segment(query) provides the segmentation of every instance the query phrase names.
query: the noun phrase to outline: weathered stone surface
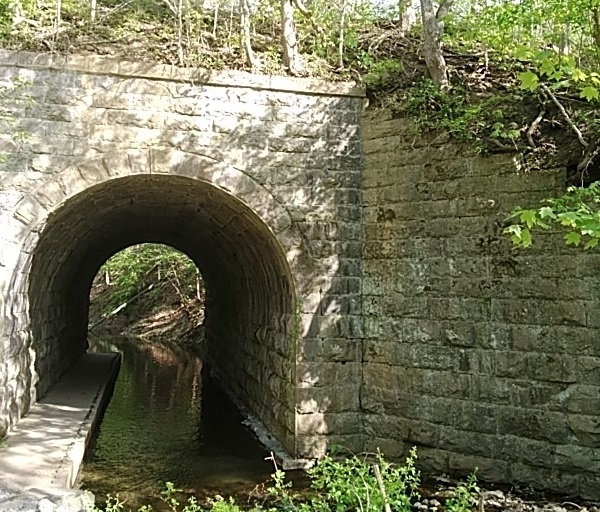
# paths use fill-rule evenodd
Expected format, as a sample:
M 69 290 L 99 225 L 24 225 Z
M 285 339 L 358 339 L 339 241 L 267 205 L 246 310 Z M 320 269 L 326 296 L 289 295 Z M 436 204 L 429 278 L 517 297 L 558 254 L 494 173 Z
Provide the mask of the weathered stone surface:
M 30 132 L 31 140 L 15 143 L 6 127 L 0 135 L 6 158 L 0 166 L 0 310 L 3 356 L 0 367 L 0 432 L 4 431 L 84 348 L 88 286 L 102 260 L 130 243 L 159 240 L 184 250 L 197 262 L 207 284 L 207 355 L 223 376 L 226 385 L 295 457 L 316 457 L 335 442 L 357 451 L 379 447 L 392 456 L 403 456 L 412 443 L 419 446 L 421 464 L 428 470 L 466 472 L 477 464 L 488 479 L 519 482 L 599 499 L 597 472 L 600 404 L 599 255 L 567 248 L 559 237 L 543 234 L 530 252 L 514 252 L 501 232 L 506 213 L 516 205 L 525 206 L 563 189 L 565 168 L 525 174 L 510 155 L 484 157 L 442 135 L 434 139 L 418 135 L 408 119 L 394 119 L 389 112 L 367 111 L 361 120 L 361 92 L 346 85 L 322 85 L 312 81 L 184 69 L 147 63 L 123 63 L 91 57 L 36 56 L 21 52 L 0 52 L 0 77 L 21 76 L 31 81 L 32 108 L 17 102 L 6 107 L 17 119 L 14 129 Z
M 206 356 L 223 378 L 223 382 L 294 456 L 297 436 L 316 437 L 327 444 L 330 436 L 354 435 L 359 440 L 359 344 L 363 335 L 361 295 L 361 165 L 359 119 L 364 92 L 350 84 L 327 84 L 313 80 L 182 69 L 149 63 L 120 62 L 93 56 L 58 56 L 0 52 L 0 75 L 4 79 L 21 76 L 30 82 L 20 95 L 28 101 L 11 101 L 5 108 L 17 119 L 13 129 L 29 133 L 27 142 L 13 142 L 11 130 L 3 129 L 0 144 L 8 156 L 0 165 L 0 288 L 2 357 L 0 361 L 0 428 L 4 433 L 86 348 L 87 307 L 90 282 L 102 261 L 129 244 L 152 241 L 170 244 L 187 253 L 198 265 L 208 289 L 206 320 Z M 307 330 L 299 330 L 299 312 Z M 308 413 L 303 421 L 297 420 L 300 411 Z M 307 361 L 298 373 L 298 362 Z
M 0 512 L 87 512 L 94 507 L 94 497 L 91 493 L 79 491 L 69 491 L 63 492 L 55 490 L 47 491 L 35 489 L 24 492 L 4 486 L 0 483 Z
M 365 325 L 376 322 L 363 344 L 361 407 L 365 417 L 365 447 L 385 446 L 395 453 L 401 444 L 417 444 L 424 468 L 466 474 L 478 465 L 482 477 L 495 481 L 510 481 L 600 499 L 598 480 L 600 401 L 598 317 L 598 254 L 567 249 L 559 236 L 541 235 L 530 252 L 514 252 L 501 232 L 505 215 L 516 205 L 526 206 L 563 189 L 566 169 L 523 174 L 510 156 L 479 157 L 446 140 L 435 142 L 416 135 L 409 121 L 373 111 L 365 113 L 362 130 L 364 149 L 363 201 L 364 208 L 363 307 Z

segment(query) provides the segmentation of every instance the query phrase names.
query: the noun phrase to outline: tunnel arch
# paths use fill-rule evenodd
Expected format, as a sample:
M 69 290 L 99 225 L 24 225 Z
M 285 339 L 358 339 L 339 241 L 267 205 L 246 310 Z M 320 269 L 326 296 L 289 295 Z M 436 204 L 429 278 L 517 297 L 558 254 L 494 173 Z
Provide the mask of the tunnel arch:
M 294 428 L 296 341 L 293 336 L 296 295 L 300 289 L 298 275 L 306 275 L 307 262 L 302 249 L 302 241 L 285 209 L 262 187 L 242 172 L 208 158 L 162 152 L 163 167 L 158 166 L 156 155 L 128 154 L 91 160 L 57 175 L 25 199 L 14 214 L 14 218 L 29 216 L 27 222 L 32 227 L 22 265 L 26 279 L 19 283 L 28 301 L 29 339 L 32 373 L 32 396 L 40 396 L 86 348 L 87 312 L 91 282 L 104 261 L 129 245 L 148 242 L 168 244 L 186 254 L 195 262 L 203 276 L 206 288 L 206 350 L 226 385 L 267 427 L 289 451 L 293 451 Z

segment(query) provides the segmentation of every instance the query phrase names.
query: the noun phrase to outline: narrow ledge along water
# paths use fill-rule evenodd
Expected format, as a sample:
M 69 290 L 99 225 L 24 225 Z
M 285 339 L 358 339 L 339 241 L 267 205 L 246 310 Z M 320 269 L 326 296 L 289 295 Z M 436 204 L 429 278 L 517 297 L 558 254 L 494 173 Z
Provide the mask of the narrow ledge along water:
M 93 339 L 92 350 L 103 352 L 121 352 L 122 361 L 113 396 L 87 454 L 79 477 L 78 486 L 94 493 L 100 502 L 109 494 L 119 494 L 126 502 L 126 508 L 136 509 L 145 503 L 161 510 L 159 494 L 167 482 L 172 482 L 185 493 L 202 499 L 219 494 L 247 498 L 264 483 L 268 483 L 274 466 L 267 459 L 269 454 L 243 422 L 244 418 L 203 365 L 201 359 L 191 351 L 176 345 L 151 343 L 138 339 L 119 337 Z

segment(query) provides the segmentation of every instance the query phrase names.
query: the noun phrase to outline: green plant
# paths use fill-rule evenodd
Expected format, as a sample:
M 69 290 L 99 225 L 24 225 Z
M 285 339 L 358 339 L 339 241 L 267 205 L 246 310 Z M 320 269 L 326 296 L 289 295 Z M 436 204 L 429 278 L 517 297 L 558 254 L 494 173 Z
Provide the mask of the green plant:
M 471 512 L 477 503 L 477 496 L 480 490 L 477 484 L 476 474 L 476 470 L 469 475 L 466 482 L 462 482 L 458 484 L 454 492 L 454 497 L 450 498 L 446 501 L 446 512 Z
M 517 221 L 504 229 L 504 233 L 510 237 L 515 247 L 527 248 L 531 246 L 533 242 L 532 231 L 537 230 L 550 230 L 553 226 L 566 231 L 564 238 L 567 245 L 579 246 L 583 244 L 584 249 L 596 248 L 600 241 L 600 182 L 596 181 L 588 187 L 569 187 L 563 196 L 547 199 L 542 202 L 543 206 L 535 209 L 523 209 L 519 207 L 515 208 L 508 219 Z
M 294 503 L 298 496 L 294 493 L 291 492 L 292 482 L 285 482 L 285 472 L 276 466 L 275 471 L 271 476 L 274 484 L 267 489 L 267 494 L 268 494 L 282 504 L 283 508 L 294 508 Z
M 383 455 L 378 451 L 373 461 L 366 457 L 360 458 L 356 455 L 344 460 L 336 460 L 329 455 L 319 461 L 315 467 L 308 471 L 311 478 L 311 488 L 318 492 L 318 497 L 311 502 L 311 506 L 318 510 L 333 510 L 340 512 L 347 510 L 359 510 L 363 512 L 381 512 L 386 502 L 397 512 L 409 511 L 413 500 L 418 497 L 418 487 L 420 479 L 419 471 L 415 468 L 416 454 L 416 449 L 412 449 L 404 466 L 395 466 L 385 461 Z M 379 466 L 386 497 L 383 494 L 374 472 L 374 463 Z
M 217 495 L 211 502 L 210 512 L 242 512 L 242 510 L 235 502 L 234 498 L 230 497 L 227 501 L 221 496 Z M 190 510 L 187 512 L 195 512 L 195 510 Z
M 402 71 L 404 67 L 401 61 L 394 59 L 385 59 L 374 62 L 368 55 L 360 56 L 363 60 L 362 64 L 368 71 L 363 77 L 364 84 L 368 87 L 377 87 L 391 80 L 394 80 L 396 75 Z
M 97 505 L 94 505 L 91 512 L 123 512 L 123 506 L 125 502 L 120 500 L 119 494 L 113 495 L 109 494 L 107 496 L 105 504 L 103 508 L 98 507 Z
M 172 512 L 200 512 L 204 509 L 200 505 L 195 497 L 189 496 L 182 509 L 180 503 L 175 496 L 178 493 L 182 493 L 181 489 L 176 488 L 172 482 L 166 482 L 164 490 L 160 493 L 161 500 L 168 505 Z M 218 495 L 212 503 L 211 511 L 218 512 L 241 512 L 239 507 L 235 506 L 233 498 L 230 498 L 229 502 L 227 502 L 221 497 Z M 150 508 L 141 507 L 145 510 L 139 509 L 139 512 L 149 512 Z
M 543 86 L 543 81 L 547 82 L 551 90 L 565 90 L 574 89 L 581 98 L 591 102 L 600 99 L 600 74 L 594 71 L 585 72 L 582 68 L 577 65 L 575 59 L 569 55 L 561 55 L 551 50 L 533 51 L 526 47 L 519 47 L 516 53 L 517 57 L 530 62 L 531 68 L 518 74 L 521 89 L 533 91 Z
M 163 489 L 160 494 L 162 501 L 166 503 L 170 507 L 173 512 L 178 512 L 180 504 L 178 500 L 175 497 L 176 494 L 182 491 L 181 489 L 177 489 L 172 482 L 166 482 L 164 491 Z

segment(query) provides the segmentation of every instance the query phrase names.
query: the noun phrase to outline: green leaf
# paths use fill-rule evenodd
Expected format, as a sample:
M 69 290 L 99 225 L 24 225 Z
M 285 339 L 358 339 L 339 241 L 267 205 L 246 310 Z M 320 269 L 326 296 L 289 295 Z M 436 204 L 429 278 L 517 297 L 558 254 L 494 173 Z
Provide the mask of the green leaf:
M 528 71 L 519 73 L 519 79 L 521 83 L 520 87 L 527 90 L 534 91 L 539 84 L 539 78 L 536 74 L 531 71 Z
M 521 46 L 517 48 L 515 53 L 517 58 L 521 60 L 529 60 L 533 58 L 533 53 L 529 48 L 524 46 Z
M 555 66 L 553 62 L 548 59 L 544 59 L 546 60 L 543 60 L 539 69 L 541 75 L 551 75 L 555 73 Z
M 598 238 L 590 238 L 592 239 L 588 240 L 584 247 L 585 250 L 591 249 L 596 247 L 600 241 L 600 239 Z
M 521 226 L 517 225 L 516 223 L 505 228 L 504 231 L 505 234 L 511 234 L 519 238 L 520 238 L 522 229 Z
M 586 86 L 581 90 L 580 95 L 581 98 L 585 98 L 586 100 L 591 101 L 595 99 L 597 100 L 600 98 L 600 94 L 597 88 L 592 86 Z
M 565 240 L 567 245 L 573 245 L 577 246 L 580 245 L 581 241 L 581 236 L 579 233 L 575 232 L 570 232 L 565 235 Z
M 569 80 L 561 80 L 551 85 L 550 88 L 553 90 L 557 90 L 563 88 L 567 88 L 571 86 L 571 81 Z
M 539 214 L 541 218 L 547 218 L 556 219 L 556 215 L 551 207 L 543 207 L 539 209 Z
M 573 79 L 577 82 L 579 81 L 583 81 L 587 79 L 587 75 L 580 69 L 579 68 L 575 68 L 574 70 L 573 68 L 571 75 Z
M 575 212 L 569 211 L 565 212 L 558 215 L 558 218 L 563 226 L 570 226 L 575 227 L 576 223 L 579 218 L 579 214 L 578 216 Z
M 536 225 L 537 222 L 536 213 L 534 210 L 523 210 L 525 211 L 521 212 L 520 219 L 521 222 L 526 224 L 528 228 L 531 228 Z
M 527 248 L 531 246 L 532 245 L 532 241 L 531 234 L 529 230 L 530 229 L 523 229 L 521 233 L 521 244 L 523 248 Z

